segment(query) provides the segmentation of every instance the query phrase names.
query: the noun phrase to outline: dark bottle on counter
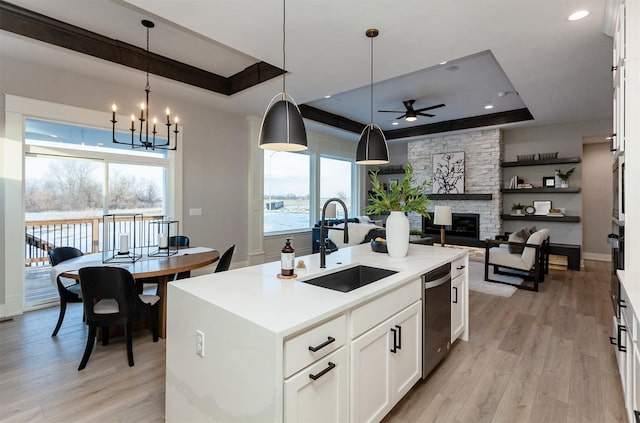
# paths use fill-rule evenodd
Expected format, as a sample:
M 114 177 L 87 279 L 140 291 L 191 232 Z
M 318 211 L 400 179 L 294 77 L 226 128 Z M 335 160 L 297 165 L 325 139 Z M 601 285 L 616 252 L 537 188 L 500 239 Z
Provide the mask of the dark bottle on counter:
M 281 251 L 281 276 L 294 276 L 295 256 L 295 249 L 291 246 L 290 239 L 287 239 L 285 245 Z

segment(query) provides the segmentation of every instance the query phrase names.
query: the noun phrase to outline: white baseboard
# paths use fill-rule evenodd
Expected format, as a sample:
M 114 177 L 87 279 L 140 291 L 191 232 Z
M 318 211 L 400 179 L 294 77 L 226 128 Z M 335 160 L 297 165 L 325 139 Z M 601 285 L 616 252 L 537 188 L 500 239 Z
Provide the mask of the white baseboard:
M 584 252 L 583 255 L 583 259 L 610 262 L 611 260 L 611 255 L 609 254 L 593 253 Z

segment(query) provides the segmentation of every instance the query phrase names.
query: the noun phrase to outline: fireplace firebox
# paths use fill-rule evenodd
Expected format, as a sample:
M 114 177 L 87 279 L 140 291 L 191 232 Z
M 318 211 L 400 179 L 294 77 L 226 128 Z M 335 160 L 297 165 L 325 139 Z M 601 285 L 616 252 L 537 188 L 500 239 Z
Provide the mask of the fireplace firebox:
M 479 238 L 480 234 L 480 215 L 471 213 L 452 213 L 452 225 L 445 227 L 445 239 L 448 244 L 452 244 L 477 247 L 483 247 L 485 242 L 481 242 Z M 434 214 L 429 212 L 429 218 L 423 216 L 422 223 L 422 229 L 425 235 L 432 237 L 435 241 L 440 242 L 440 225 L 433 224 Z

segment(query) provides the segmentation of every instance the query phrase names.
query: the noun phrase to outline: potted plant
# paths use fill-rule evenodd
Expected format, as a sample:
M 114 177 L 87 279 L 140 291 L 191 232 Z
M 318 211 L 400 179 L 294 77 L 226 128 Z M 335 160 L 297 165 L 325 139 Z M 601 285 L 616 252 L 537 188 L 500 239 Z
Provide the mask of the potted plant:
M 427 195 L 427 188 L 431 185 L 431 181 L 416 182 L 413 174 L 414 170 L 412 164 L 408 163 L 405 169 L 405 175 L 399 183 L 391 185 L 386 191 L 378 178 L 378 172 L 371 172 L 371 192 L 369 199 L 369 205 L 365 208 L 366 213 L 379 215 L 385 212 L 391 212 L 386 222 L 387 247 L 389 255 L 393 257 L 403 257 L 407 254 L 409 239 L 409 222 L 406 213 L 416 213 L 422 216 L 428 216 L 427 208 L 431 202 Z
M 517 204 L 513 204 L 511 210 L 512 210 L 512 214 L 519 215 L 524 215 L 523 210 L 526 206 L 523 205 L 519 203 L 515 203 Z
M 411 229 L 409 233 L 410 237 L 410 240 L 416 240 L 420 239 L 424 237 L 424 232 L 421 230 L 415 229 Z
M 568 188 L 568 181 L 569 177 L 573 174 L 576 168 L 577 167 L 573 167 L 565 172 L 559 169 L 556 169 L 556 175 L 559 180 L 560 189 L 561 188 Z

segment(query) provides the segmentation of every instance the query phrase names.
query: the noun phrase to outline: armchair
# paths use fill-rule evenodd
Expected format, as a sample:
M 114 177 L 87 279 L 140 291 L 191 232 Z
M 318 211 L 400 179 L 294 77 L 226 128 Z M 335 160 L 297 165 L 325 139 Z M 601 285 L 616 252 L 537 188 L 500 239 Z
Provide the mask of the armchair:
M 504 283 L 506 282 L 489 278 L 489 266 L 494 266 L 494 273 L 504 275 L 521 277 L 533 284 L 521 285 L 517 287 L 538 292 L 539 284 L 544 281 L 544 276 L 548 271 L 548 258 L 549 230 L 541 230 L 531 234 L 524 243 L 501 240 L 486 240 L 485 255 L 485 281 Z M 510 248 L 503 248 L 510 245 L 522 247 L 522 252 L 510 252 Z

